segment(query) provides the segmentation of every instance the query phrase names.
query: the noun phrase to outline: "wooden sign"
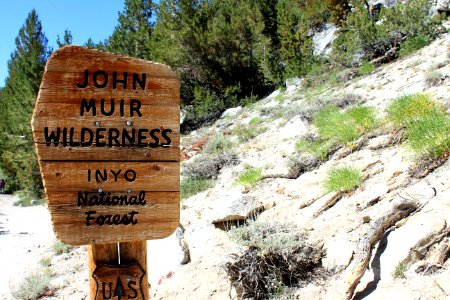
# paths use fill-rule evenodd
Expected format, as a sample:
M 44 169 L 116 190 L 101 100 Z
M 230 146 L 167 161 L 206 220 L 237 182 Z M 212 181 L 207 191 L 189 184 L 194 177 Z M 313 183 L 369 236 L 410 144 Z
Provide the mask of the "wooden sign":
M 142 280 L 145 274 L 144 270 L 136 263 L 134 263 L 129 265 L 116 267 L 118 266 L 101 265 L 97 267 L 93 273 L 93 276 L 96 282 L 95 300 L 113 299 L 122 300 L 130 299 L 141 300 L 145 300 L 142 288 Z
M 180 140 L 179 117 L 179 82 L 174 72 L 167 66 L 133 58 L 124 57 L 76 46 L 66 46 L 56 51 L 47 62 L 32 120 L 33 135 L 54 229 L 58 239 L 70 245 L 97 244 L 163 238 L 173 233 L 179 222 L 179 146 Z

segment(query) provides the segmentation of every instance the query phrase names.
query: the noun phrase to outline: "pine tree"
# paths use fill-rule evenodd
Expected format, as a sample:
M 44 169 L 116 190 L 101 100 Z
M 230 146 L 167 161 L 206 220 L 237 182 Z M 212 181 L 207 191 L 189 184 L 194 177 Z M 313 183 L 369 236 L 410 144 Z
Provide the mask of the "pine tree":
M 107 50 L 114 53 L 135 57 L 147 59 L 151 59 L 152 57 L 150 46 L 150 42 L 153 30 L 153 22 L 151 22 L 154 6 L 151 0 L 125 0 L 125 8 L 123 12 L 119 12 L 119 24 L 115 29 L 106 46 Z
M 34 149 L 33 141 L 31 133 L 30 121 L 45 64 L 51 51 L 48 47 L 48 41 L 43 32 L 41 23 L 35 10 L 31 10 L 15 41 L 16 47 L 8 63 L 9 74 L 0 99 L 1 108 L 0 113 L 0 167 L 6 175 L 11 190 L 24 189 L 37 196 L 42 196 L 42 185 Z
M 57 35 L 57 44 L 59 48 L 63 47 L 63 46 L 72 44 L 73 40 L 73 37 L 70 30 L 66 29 L 65 28 L 63 39 L 61 42 L 60 37 L 61 36 Z

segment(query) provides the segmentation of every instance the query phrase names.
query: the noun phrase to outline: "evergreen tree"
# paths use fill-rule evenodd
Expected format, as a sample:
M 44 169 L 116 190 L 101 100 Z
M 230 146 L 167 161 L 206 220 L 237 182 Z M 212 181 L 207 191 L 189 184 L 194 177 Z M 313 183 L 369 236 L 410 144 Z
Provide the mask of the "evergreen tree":
M 60 48 L 66 45 L 71 45 L 73 40 L 72 34 L 71 34 L 70 30 L 66 29 L 65 28 L 63 39 L 61 42 L 60 37 L 61 36 L 57 35 L 57 43 L 59 48 Z
M 111 52 L 139 58 L 151 59 L 152 57 L 149 45 L 153 29 L 153 23 L 151 20 L 153 13 L 153 4 L 151 0 L 126 0 L 124 11 L 119 13 L 119 24 L 115 29 L 106 46 L 106 49 Z
M 8 63 L 9 74 L 0 99 L 1 103 L 0 118 L 0 167 L 6 175 L 11 190 L 23 189 L 31 192 L 38 197 L 42 195 L 42 185 L 40 176 L 31 133 L 30 121 L 45 64 L 51 51 L 47 46 L 48 41 L 43 32 L 41 23 L 35 10 L 31 10 L 15 41 L 16 47 Z

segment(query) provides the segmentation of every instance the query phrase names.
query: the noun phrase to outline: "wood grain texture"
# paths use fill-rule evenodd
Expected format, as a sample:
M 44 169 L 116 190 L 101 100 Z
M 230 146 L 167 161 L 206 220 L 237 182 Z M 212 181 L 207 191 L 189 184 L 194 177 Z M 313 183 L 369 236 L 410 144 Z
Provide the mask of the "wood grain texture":
M 45 184 L 45 188 L 47 193 L 55 191 L 96 191 L 100 188 L 109 192 L 124 192 L 128 189 L 150 191 L 179 191 L 179 169 L 180 167 L 178 162 L 67 162 L 41 161 L 41 171 Z M 131 182 L 125 179 L 127 170 L 134 170 L 136 173 L 136 179 Z M 96 180 L 96 170 L 101 170 L 102 175 L 106 169 L 107 177 L 107 181 Z M 117 176 L 117 182 L 111 171 L 112 170 L 117 174 L 119 170 L 121 171 Z M 88 171 L 91 170 L 91 181 L 88 183 Z M 132 176 L 130 171 L 127 176 Z
M 46 66 L 32 119 L 33 135 L 55 233 L 62 241 L 73 245 L 122 242 L 168 237 L 175 229 L 179 221 L 179 178 L 180 112 L 179 81 L 174 71 L 164 65 L 76 46 L 66 46 L 53 53 Z M 78 205 L 78 192 L 97 193 L 99 189 L 116 197 L 125 197 L 145 192 L 146 205 Z M 81 128 L 87 128 L 95 134 L 96 128 L 106 128 L 97 143 L 107 142 L 105 147 L 98 147 L 95 137 L 87 147 L 75 144 L 81 140 Z M 131 145 L 128 140 L 108 143 L 109 134 L 116 134 L 108 129 L 117 129 L 121 134 L 123 130 L 136 132 L 136 142 Z M 51 132 L 61 128 L 61 137 L 57 146 L 45 140 L 44 130 L 47 126 Z M 72 144 L 62 142 L 62 128 L 74 129 Z M 147 144 L 156 142 L 149 132 L 153 129 L 161 130 L 154 133 L 159 140 L 158 146 L 153 148 Z M 144 129 L 145 139 L 140 139 L 144 145 L 138 146 L 138 129 Z M 162 147 L 167 141 L 161 132 L 166 129 L 172 130 L 167 133 L 171 143 Z M 120 215 L 120 221 L 116 224 L 112 220 L 115 215 Z M 95 104 L 95 117 L 91 105 L 91 98 Z M 123 176 L 127 170 L 131 170 L 128 177 Z M 96 177 L 96 169 L 103 175 Z M 112 108 L 114 102 L 114 112 L 108 116 Z M 83 106 L 83 98 L 89 103 Z M 116 178 L 113 173 L 120 171 Z M 104 169 L 108 174 L 104 179 Z M 110 216 L 110 222 L 105 221 Z
M 147 147 L 108 147 L 106 152 L 105 148 L 91 147 L 67 147 L 59 146 L 57 147 L 53 145 L 49 147 L 44 144 L 35 144 L 41 161 L 62 161 L 66 160 L 71 161 L 123 161 L 127 158 L 127 161 L 158 161 L 179 162 L 179 149 L 178 145 L 173 145 L 170 147 L 159 147 L 155 148 Z
M 89 281 L 90 283 L 90 291 L 91 299 L 94 299 L 95 294 L 96 290 L 96 283 L 92 276 L 96 267 L 100 264 L 112 264 L 110 263 L 118 264 L 118 250 L 117 243 L 111 243 L 107 244 L 88 245 L 87 250 L 88 248 L 88 265 L 89 273 L 91 277 Z
M 48 192 L 48 205 L 51 215 L 53 226 L 58 238 L 67 244 L 76 245 L 106 243 L 112 240 L 120 242 L 125 241 L 157 239 L 163 238 L 168 236 L 174 232 L 178 225 L 180 212 L 179 207 L 180 196 L 179 192 L 146 192 L 145 195 L 146 204 L 137 206 L 132 205 L 112 206 L 103 205 L 101 206 L 78 206 L 78 192 Z M 87 211 L 95 211 L 92 217 L 112 215 L 118 215 L 122 216 L 133 211 L 139 212 L 133 218 L 138 222 L 134 225 L 128 224 L 111 225 L 105 224 L 100 226 L 93 221 L 91 221 L 89 226 L 86 226 Z M 124 195 L 124 193 L 113 193 L 112 196 L 119 196 Z M 133 191 L 130 195 L 136 195 L 140 191 Z

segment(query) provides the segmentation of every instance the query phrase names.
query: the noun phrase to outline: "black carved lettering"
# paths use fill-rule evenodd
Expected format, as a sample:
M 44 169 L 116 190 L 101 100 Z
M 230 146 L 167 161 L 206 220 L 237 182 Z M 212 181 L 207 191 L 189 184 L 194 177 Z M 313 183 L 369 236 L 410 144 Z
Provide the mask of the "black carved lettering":
M 97 70 L 99 71 L 94 72 L 93 77 L 93 82 L 95 87 L 98 88 L 103 88 L 107 86 L 108 82 L 108 76 L 106 72 L 102 70 Z M 103 82 L 99 83 L 98 78 L 99 76 L 103 77 Z
M 96 131 L 96 146 L 99 147 L 104 147 L 106 146 L 106 142 L 102 141 L 103 142 L 99 141 L 104 139 L 103 131 L 104 132 L 106 132 L 106 128 L 97 128 Z
M 44 137 L 47 146 L 51 146 L 52 142 L 53 142 L 55 146 L 59 146 L 60 136 L 61 131 L 59 127 L 57 128 L 56 133 L 52 130 L 49 135 L 49 129 L 50 128 L 46 127 L 44 129 Z
M 162 145 L 163 147 L 168 146 L 171 144 L 171 140 L 169 136 L 166 134 L 171 133 L 172 133 L 172 130 L 170 129 L 164 129 L 162 132 L 162 136 L 166 141 L 166 143 L 162 143 Z
M 133 117 L 135 111 L 139 117 L 142 117 L 142 113 L 140 111 L 141 106 L 141 102 L 137 99 L 131 99 L 130 102 L 130 116 Z
M 117 83 L 122 83 L 123 87 L 123 89 L 126 89 L 127 83 L 127 72 L 124 72 L 123 75 L 123 79 L 119 80 L 118 78 L 117 80 L 117 72 L 114 71 L 113 74 L 113 89 L 116 89 Z
M 81 143 L 81 147 L 87 147 L 92 145 L 93 141 L 93 135 L 94 137 L 93 131 L 89 128 L 81 128 L 81 139 L 80 137 Z M 86 132 L 89 136 L 89 138 L 87 140 L 86 137 Z
M 133 74 L 133 89 L 135 90 L 137 86 L 136 87 L 136 82 L 140 86 L 142 90 L 145 90 L 146 82 L 146 74 L 144 73 L 143 72 L 142 77 L 140 80 L 138 74 L 134 73 Z
M 111 99 L 110 106 L 110 110 L 107 112 L 105 109 L 105 101 L 102 97 L 101 102 L 101 113 L 106 116 L 110 116 L 114 113 L 115 107 L 114 103 L 114 99 Z
M 103 175 L 101 171 L 102 170 L 96 170 L 95 175 L 96 181 L 99 182 L 103 182 L 107 180 L 107 171 L 105 170 L 103 170 Z
M 92 108 L 92 115 L 95 116 L 96 116 L 96 108 L 94 99 L 90 99 L 89 104 L 85 98 L 83 98 L 80 107 L 80 116 L 84 116 L 84 111 L 89 112 Z
M 110 170 L 111 172 L 114 176 L 114 179 L 116 183 L 118 180 L 118 176 L 121 172 L 121 170 L 118 170 L 118 172 L 113 171 L 115 170 Z
M 96 211 L 89 211 L 85 213 L 86 215 L 86 226 L 90 226 L 90 222 L 95 220 L 96 219 L 90 216 L 96 214 Z
M 144 147 L 148 146 L 148 143 L 146 143 L 142 142 L 146 139 L 145 133 L 148 132 L 148 129 L 139 129 L 138 132 L 138 146 L 140 147 Z
M 115 146 L 120 147 L 121 145 L 119 140 L 120 132 L 118 129 L 114 128 L 110 128 L 109 131 L 109 147 Z M 115 143 L 113 146 L 113 142 Z
M 79 88 L 86 88 L 88 84 L 88 70 L 85 70 L 84 73 L 84 82 L 82 84 L 78 83 L 75 85 Z
M 149 143 L 149 146 L 153 148 L 159 147 L 158 146 L 159 142 L 159 138 L 155 134 L 160 132 L 160 129 L 154 129 L 150 131 L 150 136 L 153 138 L 154 142 L 155 143 Z
M 130 181 L 128 182 L 133 182 L 136 178 L 136 172 L 134 170 L 128 169 L 130 170 L 125 171 L 124 176 L 125 180 Z

